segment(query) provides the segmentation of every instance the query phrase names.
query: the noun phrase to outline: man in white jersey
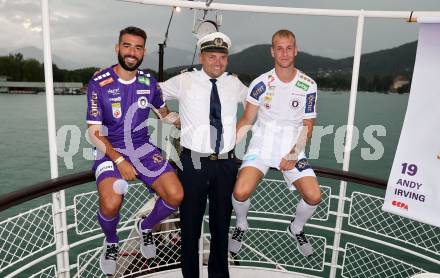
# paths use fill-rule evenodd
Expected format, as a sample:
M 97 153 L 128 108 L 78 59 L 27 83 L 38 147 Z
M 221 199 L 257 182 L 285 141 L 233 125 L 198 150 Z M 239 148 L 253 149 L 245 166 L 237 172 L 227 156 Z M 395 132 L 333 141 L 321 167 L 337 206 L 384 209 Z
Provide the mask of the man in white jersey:
M 289 189 L 297 189 L 302 197 L 297 206 L 295 216 L 286 230 L 297 242 L 298 251 L 305 256 L 313 255 L 313 248 L 303 231 L 306 221 L 310 219 L 321 200 L 320 188 L 313 170 L 311 168 L 304 153 L 304 147 L 307 141 L 311 136 L 316 114 L 317 87 L 315 81 L 294 67 L 294 61 L 298 51 L 294 34 L 287 30 L 279 30 L 273 35 L 271 53 L 275 63 L 275 68 L 263 74 L 253 81 L 249 87 L 245 112 L 237 125 L 237 143 L 241 140 L 256 118 L 256 122 L 252 129 L 253 135 L 239 172 L 232 197 L 232 203 L 237 218 L 236 227 L 229 241 L 229 251 L 236 253 L 240 250 L 243 237 L 248 228 L 247 215 L 250 205 L 249 197 L 255 190 L 257 185 L 271 167 L 279 169 L 282 173 Z

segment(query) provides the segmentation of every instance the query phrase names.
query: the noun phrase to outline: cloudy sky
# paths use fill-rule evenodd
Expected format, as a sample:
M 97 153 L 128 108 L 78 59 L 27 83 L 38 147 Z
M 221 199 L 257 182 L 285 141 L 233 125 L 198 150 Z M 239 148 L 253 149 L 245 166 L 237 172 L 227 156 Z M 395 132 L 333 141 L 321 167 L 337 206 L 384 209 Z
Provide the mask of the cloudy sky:
M 128 25 L 134 25 L 144 28 L 150 36 L 147 45 L 149 56 L 145 62 L 157 63 L 157 44 L 163 40 L 171 8 L 144 5 L 113 0 L 50 0 L 52 48 L 55 55 L 76 65 L 103 67 L 115 62 L 114 46 L 119 30 Z M 288 28 L 295 32 L 301 50 L 311 54 L 334 58 L 353 56 L 356 25 L 356 18 L 338 18 L 307 16 L 295 16 L 229 12 L 222 12 L 223 23 L 220 29 L 231 37 L 233 43 L 232 52 L 236 52 L 255 44 L 268 43 L 273 32 L 281 28 Z M 41 8 L 39 0 L 0 0 L 0 51 L 3 53 L 26 47 L 42 48 Z M 440 0 L 289 0 L 273 0 L 269 1 L 253 0 L 215 0 L 214 3 L 224 3 L 265 5 L 307 8 L 347 9 L 417 11 L 440 11 Z M 366 19 L 363 49 L 364 53 L 397 46 L 417 39 L 418 24 L 409 24 L 402 20 L 388 19 Z M 185 9 L 174 16 L 169 35 L 167 53 L 182 53 L 181 57 L 166 56 L 166 66 L 171 66 L 177 63 L 190 63 L 196 39 L 191 33 L 193 22 L 193 11 Z

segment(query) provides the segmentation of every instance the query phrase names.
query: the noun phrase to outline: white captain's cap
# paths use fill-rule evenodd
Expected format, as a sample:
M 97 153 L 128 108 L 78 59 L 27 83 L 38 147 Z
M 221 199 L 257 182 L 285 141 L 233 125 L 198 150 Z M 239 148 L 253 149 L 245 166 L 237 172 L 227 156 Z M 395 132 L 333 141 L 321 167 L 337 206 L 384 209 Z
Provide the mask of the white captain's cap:
M 197 45 L 200 49 L 201 52 L 215 52 L 228 53 L 228 49 L 229 49 L 231 45 L 231 41 L 229 37 L 226 35 L 220 32 L 215 32 L 204 36 L 198 40 Z

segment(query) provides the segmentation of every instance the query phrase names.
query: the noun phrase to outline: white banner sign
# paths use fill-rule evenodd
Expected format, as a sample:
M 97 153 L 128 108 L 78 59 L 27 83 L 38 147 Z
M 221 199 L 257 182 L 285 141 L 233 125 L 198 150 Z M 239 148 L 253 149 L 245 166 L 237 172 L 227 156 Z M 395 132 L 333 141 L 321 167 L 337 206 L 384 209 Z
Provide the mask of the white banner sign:
M 420 24 L 417 52 L 410 94 L 406 114 L 388 183 L 383 210 L 421 222 L 440 227 L 440 24 Z

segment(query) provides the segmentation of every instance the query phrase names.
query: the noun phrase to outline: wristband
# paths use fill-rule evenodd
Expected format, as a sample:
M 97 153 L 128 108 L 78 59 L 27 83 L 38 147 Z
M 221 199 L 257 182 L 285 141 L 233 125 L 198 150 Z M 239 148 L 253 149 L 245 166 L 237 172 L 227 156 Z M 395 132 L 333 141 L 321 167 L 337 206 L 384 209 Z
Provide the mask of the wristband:
M 117 158 L 114 162 L 117 166 L 118 165 L 125 160 L 123 156 L 121 156 Z

